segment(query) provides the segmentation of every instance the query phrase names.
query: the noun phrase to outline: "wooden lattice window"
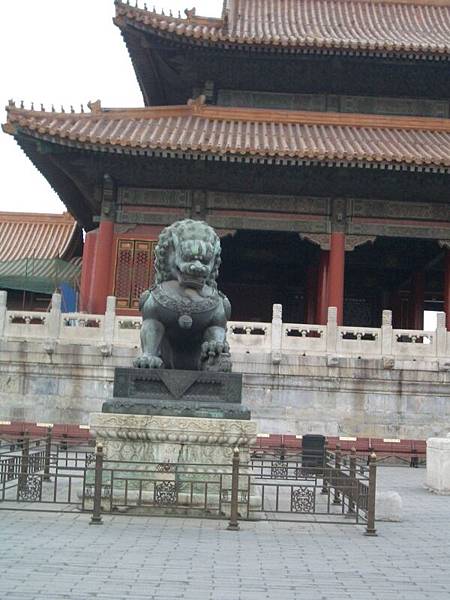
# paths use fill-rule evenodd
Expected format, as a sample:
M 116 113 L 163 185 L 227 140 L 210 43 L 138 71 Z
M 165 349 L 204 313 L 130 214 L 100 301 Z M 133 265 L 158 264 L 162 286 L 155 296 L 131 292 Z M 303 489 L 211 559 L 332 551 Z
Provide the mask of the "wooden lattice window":
M 138 309 L 140 296 L 142 292 L 149 288 L 152 282 L 154 273 L 153 262 L 153 252 L 156 242 L 152 241 L 132 240 L 118 240 L 115 276 L 115 294 L 117 301 L 117 308 L 122 309 Z

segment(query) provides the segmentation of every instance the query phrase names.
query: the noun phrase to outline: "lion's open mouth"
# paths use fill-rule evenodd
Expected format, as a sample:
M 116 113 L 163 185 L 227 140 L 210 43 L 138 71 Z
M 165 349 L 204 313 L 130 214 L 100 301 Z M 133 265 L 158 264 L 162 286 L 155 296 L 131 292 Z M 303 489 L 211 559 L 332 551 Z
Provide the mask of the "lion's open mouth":
M 195 276 L 190 274 L 189 275 L 184 273 L 178 269 L 178 277 L 179 281 L 183 286 L 192 288 L 197 289 L 201 289 L 204 285 L 206 281 L 206 277 L 199 275 Z

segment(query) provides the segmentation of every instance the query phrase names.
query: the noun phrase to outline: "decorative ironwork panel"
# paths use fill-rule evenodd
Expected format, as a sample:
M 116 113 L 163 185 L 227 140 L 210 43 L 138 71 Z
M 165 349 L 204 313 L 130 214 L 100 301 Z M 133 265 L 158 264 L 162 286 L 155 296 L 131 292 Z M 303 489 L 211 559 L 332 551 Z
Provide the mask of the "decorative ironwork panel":
M 19 479 L 18 490 L 18 501 L 33 502 L 39 501 L 41 497 L 42 485 L 42 478 L 37 475 L 20 475 Z
M 178 497 L 177 492 L 177 487 L 175 482 L 169 481 L 165 481 L 155 484 L 154 503 L 158 505 L 176 505 Z
M 85 463 L 86 467 L 87 467 L 92 464 L 95 463 L 96 456 L 95 452 L 90 452 L 85 454 Z
M 156 471 L 162 473 L 167 473 L 174 472 L 174 465 L 168 462 L 164 462 L 166 463 L 159 463 L 156 468 Z
M 316 473 L 313 469 L 306 467 L 297 467 L 295 470 L 295 478 L 297 479 L 310 480 L 315 480 L 316 478 Z
M 291 491 L 291 511 L 299 513 L 315 513 L 315 487 L 300 486 L 298 487 L 293 487 Z
M 273 462 L 271 468 L 271 478 L 274 479 L 287 479 L 288 477 L 288 467 L 287 463 L 281 462 Z

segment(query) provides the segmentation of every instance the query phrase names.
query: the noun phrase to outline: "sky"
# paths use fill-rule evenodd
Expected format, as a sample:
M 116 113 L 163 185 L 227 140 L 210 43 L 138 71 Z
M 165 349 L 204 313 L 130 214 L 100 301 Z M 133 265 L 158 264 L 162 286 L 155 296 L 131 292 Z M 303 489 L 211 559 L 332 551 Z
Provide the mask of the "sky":
M 127 51 L 119 30 L 112 22 L 114 11 L 114 0 L 11 0 L 2 2 L 2 29 L 0 37 L 0 54 L 2 62 L 0 74 L 0 92 L 1 122 L 5 124 L 6 114 L 3 108 L 13 98 L 18 105 L 22 99 L 28 108 L 32 100 L 38 108 L 42 102 L 48 110 L 53 103 L 58 111 L 62 105 L 69 111 L 72 104 L 76 110 L 91 100 L 101 99 L 103 107 L 142 106 L 143 101 Z M 1 178 L 0 211 L 41 212 L 61 213 L 66 209 L 52 188 L 19 147 L 11 136 L 0 131 L 0 174 Z M 147 0 L 149 7 L 155 5 L 158 11 L 172 9 L 174 13 L 195 6 L 198 14 L 206 16 L 220 16 L 223 0 Z M 145 0 L 139 0 L 139 4 L 142 8 Z

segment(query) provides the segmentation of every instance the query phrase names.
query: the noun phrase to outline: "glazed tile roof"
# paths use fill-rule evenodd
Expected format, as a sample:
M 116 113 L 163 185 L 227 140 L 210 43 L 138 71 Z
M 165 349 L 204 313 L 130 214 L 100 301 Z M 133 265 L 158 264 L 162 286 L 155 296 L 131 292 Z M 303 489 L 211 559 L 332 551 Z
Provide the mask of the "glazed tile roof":
M 316 161 L 340 164 L 384 165 L 388 164 L 405 165 L 411 168 L 424 167 L 450 168 L 450 120 L 422 117 L 397 117 L 340 113 L 298 112 L 294 111 L 217 107 L 191 101 L 189 105 L 130 109 L 103 109 L 96 103 L 91 113 L 52 113 L 26 110 L 9 106 L 5 131 L 14 135 L 23 134 L 65 145 L 104 151 L 144 154 L 160 151 L 184 157 L 206 153 L 225 160 L 265 161 L 280 160 L 295 164 Z
M 67 212 L 60 215 L 52 214 L 1 212 L 0 213 L 0 261 L 15 261 L 26 258 L 42 259 L 65 258 L 72 258 L 67 256 L 81 234 L 76 222 Z
M 426 55 L 445 56 L 450 54 L 450 0 L 234 0 L 227 0 L 222 18 L 216 19 L 197 17 L 193 11 L 187 11 L 188 18 L 175 17 L 133 7 L 121 1 L 116 1 L 116 23 L 120 28 L 129 24 L 163 35 L 191 40 L 198 43 L 212 43 L 224 45 L 244 45 L 285 49 L 322 50 L 332 49 L 352 53 L 400 53 L 409 57 L 413 55 Z

